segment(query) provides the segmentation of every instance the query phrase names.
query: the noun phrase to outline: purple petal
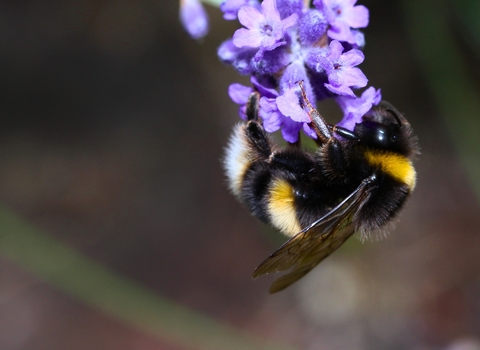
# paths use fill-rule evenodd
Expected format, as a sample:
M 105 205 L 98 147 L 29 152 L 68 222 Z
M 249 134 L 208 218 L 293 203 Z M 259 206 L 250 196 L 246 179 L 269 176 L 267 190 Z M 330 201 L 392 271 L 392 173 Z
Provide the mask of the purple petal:
M 304 65 L 301 60 L 296 60 L 287 67 L 284 72 L 280 80 L 279 84 L 279 88 L 281 92 L 285 92 L 289 89 L 295 88 L 296 91 L 299 91 L 299 87 L 298 83 L 303 80 L 304 87 L 308 98 L 314 107 L 316 103 L 315 96 L 311 85 L 309 76 L 308 76 Z M 298 102 L 298 96 L 297 99 Z
M 351 44 L 355 44 L 355 38 L 349 26 L 344 22 L 340 22 L 332 26 L 327 32 L 328 36 L 332 39 L 347 42 Z
M 278 110 L 277 105 L 275 99 L 263 97 L 262 96 L 259 103 L 262 111 L 268 114 Z
M 283 45 L 274 50 L 269 51 L 264 48 L 260 48 L 252 60 L 252 64 L 256 74 L 272 76 L 282 70 L 289 62 L 290 53 L 291 52 L 287 51 L 288 47 Z
M 262 49 L 262 55 L 258 55 L 260 60 L 262 56 L 264 51 L 271 51 L 280 46 L 286 45 L 286 41 L 277 41 L 283 37 L 283 32 L 277 30 L 274 34 L 273 36 L 264 36 L 261 43 Z
M 285 30 L 296 24 L 298 19 L 298 15 L 295 13 L 282 20 L 282 26 L 283 30 Z
M 362 119 L 361 117 L 358 117 L 358 115 L 351 113 L 346 114 L 344 117 L 337 125 L 351 131 L 355 130 L 354 129 L 356 124 L 361 123 Z
M 343 85 L 349 86 L 357 88 L 363 87 L 367 85 L 368 81 L 367 77 L 364 74 L 359 68 L 347 68 L 341 69 L 338 73 L 338 81 Z M 330 81 L 330 76 L 329 79 Z
M 283 122 L 282 133 L 283 138 L 288 142 L 293 143 L 298 142 L 299 132 L 302 127 L 302 123 L 299 123 L 295 122 L 288 118 L 285 118 Z
M 325 64 L 330 65 L 328 60 L 326 58 L 327 50 L 329 49 L 323 48 L 312 47 L 304 50 L 304 62 L 307 67 L 322 74 L 325 69 L 322 66 Z
M 342 45 L 339 41 L 333 39 L 329 46 L 330 48 L 330 52 L 328 56 L 330 60 L 338 59 L 341 55 L 344 49 Z
M 208 22 L 208 17 L 206 12 L 201 4 L 199 0 L 185 0 L 180 2 L 180 19 L 184 27 L 192 38 L 199 39 L 205 36 L 208 32 L 209 27 Z
M 233 46 L 233 42 L 230 38 L 230 40 L 227 40 L 221 44 L 217 51 L 217 54 L 222 62 L 224 63 L 231 64 L 238 56 L 239 51 L 240 51 L 234 44 Z
M 284 115 L 290 117 L 293 121 L 298 122 L 310 122 L 310 119 L 308 115 L 299 104 L 299 99 L 296 93 L 294 88 L 285 91 L 283 95 L 279 96 L 276 100 L 279 111 Z
M 373 95 L 372 101 L 373 105 L 378 105 L 381 101 L 382 100 L 381 89 L 377 89 L 379 90 L 376 90 L 374 96 Z M 374 88 L 372 87 L 366 90 L 373 89 L 374 91 Z
M 220 8 L 223 13 L 224 13 L 223 18 L 226 20 L 233 20 L 237 19 L 238 15 L 238 12 L 242 6 L 248 5 L 256 8 L 260 9 L 260 4 L 255 0 L 225 0 L 220 4 Z
M 354 49 L 344 53 L 341 57 L 342 65 L 349 66 L 355 66 L 362 63 L 363 62 L 365 58 L 364 54 L 360 50 Z
M 282 122 L 282 117 L 278 109 L 276 104 L 275 99 L 265 98 L 267 97 L 262 97 L 259 102 L 260 108 L 259 114 L 263 121 L 264 129 L 268 132 L 274 132 L 280 129 Z
M 357 30 L 351 30 L 351 32 L 354 38 L 355 42 L 356 43 L 350 43 L 356 48 L 363 48 L 365 45 L 365 37 L 363 33 L 361 31 Z
M 319 73 L 325 72 L 327 74 L 331 72 L 333 68 L 332 61 L 326 56 L 320 53 L 316 57 L 308 59 L 311 63 L 316 62 L 314 70 Z
M 263 120 L 263 124 L 265 131 L 269 132 L 270 133 L 274 132 L 280 129 L 282 125 L 282 120 L 285 118 L 277 111 L 272 113 L 267 117 L 269 118 L 262 118 Z
M 320 11 L 325 12 L 325 4 L 323 0 L 313 0 L 313 5 Z
M 303 7 L 303 0 L 278 0 L 276 1 L 277 9 L 281 17 L 281 18 L 285 18 L 289 16 L 294 13 L 298 14 L 296 15 L 301 15 Z
M 246 104 L 248 100 L 250 95 L 253 91 L 254 90 L 250 87 L 244 86 L 240 84 L 235 83 L 230 85 L 228 89 L 228 93 L 231 99 L 237 104 L 241 105 Z
M 220 45 L 217 53 L 220 59 L 223 63 L 232 65 L 240 74 L 253 74 L 253 67 L 251 63 L 253 57 L 257 49 L 248 48 L 248 47 L 239 48 L 234 45 L 232 40 L 228 40 Z
M 255 86 L 256 90 L 262 95 L 260 96 L 264 96 L 268 98 L 275 98 L 278 96 L 278 92 L 272 87 L 268 87 L 271 85 L 269 81 L 266 81 L 264 78 L 261 82 L 257 77 L 252 75 L 251 80 L 250 78 L 251 83 Z
M 233 38 L 233 44 L 239 48 L 244 47 L 251 47 L 255 48 L 260 46 L 262 44 L 263 36 L 257 31 L 241 28 L 234 33 Z
M 361 97 L 350 97 L 342 96 L 335 99 L 342 109 L 344 113 L 344 117 L 338 125 L 346 128 L 353 131 L 356 123 L 360 123 L 362 121 L 362 117 L 371 109 L 372 105 L 376 105 L 380 102 L 381 98 L 381 93 L 380 89 L 375 91 L 374 87 L 370 87 L 362 93 Z
M 254 29 L 258 28 L 259 24 L 265 21 L 265 16 L 261 13 L 255 8 L 250 6 L 245 6 L 241 7 L 238 13 L 238 18 L 240 23 L 249 29 Z
M 336 94 L 343 96 L 348 96 L 355 97 L 355 95 L 351 88 L 350 88 L 347 86 L 343 85 L 335 86 L 331 84 L 327 84 L 326 82 L 325 86 L 327 89 Z
M 306 135 L 314 139 L 318 139 L 316 138 L 318 137 L 314 129 L 306 123 L 303 124 L 303 129 Z
M 280 22 L 281 20 L 280 15 L 276 7 L 276 5 L 275 0 L 264 0 L 261 5 L 262 9 L 262 13 L 263 13 L 265 17 L 275 22 Z
M 311 45 L 317 42 L 325 33 L 327 29 L 328 23 L 323 13 L 314 9 L 312 9 L 302 16 L 298 23 L 298 35 L 301 43 L 308 45 Z
M 345 11 L 345 13 L 343 17 L 344 21 L 352 28 L 363 28 L 368 26 L 369 20 L 369 11 L 365 6 L 361 5 L 352 8 L 347 11 Z
M 287 66 L 279 82 L 280 91 L 284 91 L 294 87 L 298 87 L 298 81 L 309 81 L 306 71 L 305 67 L 302 60 L 297 59 L 293 62 Z

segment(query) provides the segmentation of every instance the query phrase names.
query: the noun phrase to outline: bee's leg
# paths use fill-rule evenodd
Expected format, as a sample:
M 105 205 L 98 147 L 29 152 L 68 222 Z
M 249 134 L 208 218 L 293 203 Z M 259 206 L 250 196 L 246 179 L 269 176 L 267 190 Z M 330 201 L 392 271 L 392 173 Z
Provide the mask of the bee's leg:
M 245 129 L 245 134 L 247 138 L 249 146 L 255 157 L 266 160 L 271 156 L 272 150 L 271 142 L 268 137 L 258 117 L 260 94 L 257 92 L 253 92 L 249 97 L 246 106 L 247 123 Z
M 248 100 L 246 104 L 246 113 L 247 119 L 248 121 L 253 120 L 258 120 L 258 116 L 259 106 L 260 94 L 256 91 L 251 93 Z
M 319 154 L 325 164 L 328 164 L 328 175 L 331 177 L 338 177 L 342 178 L 348 165 L 348 159 L 343 144 L 334 136 L 334 132 L 336 132 L 340 135 L 349 138 L 355 137 L 355 135 L 347 130 L 342 128 L 328 125 L 323 117 L 313 106 L 310 102 L 306 94 L 302 80 L 299 83 L 305 105 L 308 109 L 308 113 L 314 128 L 318 137 L 318 142 L 320 149 Z
M 333 130 L 331 131 L 349 140 L 357 140 L 358 142 L 358 136 L 353 132 L 345 128 L 334 125 L 328 125 L 329 129 Z
M 320 145 L 327 143 L 332 137 L 333 139 L 333 134 L 330 129 L 328 125 L 323 117 L 313 106 L 310 102 L 307 96 L 304 88 L 303 81 L 298 82 L 301 91 L 304 105 L 308 108 L 308 114 L 312 122 L 312 125 L 316 133 L 318 138 L 317 142 Z

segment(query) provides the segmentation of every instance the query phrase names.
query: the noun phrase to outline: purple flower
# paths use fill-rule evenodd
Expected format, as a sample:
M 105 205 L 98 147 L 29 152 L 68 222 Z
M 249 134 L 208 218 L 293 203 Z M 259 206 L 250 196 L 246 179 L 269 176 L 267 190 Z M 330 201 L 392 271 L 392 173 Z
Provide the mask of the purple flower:
M 315 96 L 312 89 L 309 78 L 307 74 L 305 66 L 302 60 L 298 59 L 289 65 L 288 65 L 284 72 L 279 81 L 279 89 L 281 93 L 285 93 L 289 89 L 296 88 L 294 89 L 299 89 L 298 82 L 303 81 L 307 96 L 311 102 L 315 107 Z
M 381 100 L 381 89 L 375 90 L 375 87 L 370 87 L 362 93 L 361 97 L 357 97 L 341 96 L 336 99 L 337 103 L 339 104 L 343 111 L 344 115 L 343 119 L 337 125 L 353 131 L 356 123 L 361 123 L 363 116 L 371 109 L 373 105 L 378 105 Z
M 239 48 L 246 47 L 259 48 L 262 53 L 266 50 L 272 50 L 281 45 L 287 44 L 284 39 L 285 31 L 296 23 L 298 15 L 294 14 L 282 20 L 276 7 L 275 0 L 265 0 L 261 5 L 261 13 L 254 7 L 248 6 L 244 6 L 239 10 L 238 15 L 239 20 L 246 28 L 239 29 L 234 33 L 233 40 L 233 44 Z
M 221 44 L 219 48 L 217 53 L 221 61 L 224 63 L 232 65 L 239 73 L 245 75 L 254 73 L 254 68 L 252 64 L 252 60 L 257 50 L 247 47 L 243 48 L 239 48 L 234 45 L 232 40 L 230 39 Z
M 277 8 L 280 14 L 281 18 L 285 18 L 289 16 L 294 13 L 296 13 L 299 17 L 302 13 L 303 7 L 303 0 L 276 0 L 276 2 Z
M 220 8 L 223 13 L 224 13 L 223 18 L 226 20 L 233 20 L 237 19 L 238 12 L 242 6 L 248 5 L 256 8 L 260 8 L 260 4 L 259 4 L 258 0 L 225 0 L 220 4 Z
M 298 23 L 298 32 L 299 38 L 301 43 L 307 45 L 312 45 L 320 40 L 327 30 L 328 23 L 323 13 L 317 10 L 313 9 L 303 15 L 300 19 Z
M 260 75 L 273 75 L 277 73 L 283 69 L 289 64 L 290 60 L 290 54 L 286 45 L 284 45 L 279 47 L 274 50 L 268 51 L 258 51 L 254 58 L 251 62 L 255 72 Z
M 265 76 L 258 78 L 254 76 L 252 76 L 250 80 L 253 85 L 254 85 L 255 89 L 259 92 L 261 96 L 271 97 L 275 97 L 279 95 L 278 94 L 274 87 L 274 83 L 272 80 Z
M 204 9 L 199 0 L 180 0 L 180 19 L 184 27 L 191 37 L 195 39 L 199 39 L 205 36 L 208 32 L 208 18 L 207 14 Z
M 249 87 L 239 84 L 235 83 L 230 85 L 228 89 L 228 93 L 230 97 L 236 104 L 240 105 L 239 110 L 239 114 L 242 119 L 245 120 L 247 119 L 246 114 L 246 105 L 248 101 L 250 95 L 253 91 L 253 87 Z
M 276 102 L 276 97 L 265 97 L 265 96 L 260 99 L 259 103 L 260 107 L 259 114 L 263 121 L 263 126 L 266 131 L 270 133 L 274 132 L 280 129 L 282 125 L 282 119 L 286 118 L 284 117 L 278 109 Z
M 300 123 L 309 123 L 310 119 L 307 112 L 300 106 L 299 101 L 299 97 L 296 93 L 295 88 L 290 88 L 285 91 L 283 95 L 277 97 L 276 100 L 277 106 L 280 112 L 294 121 Z
M 363 48 L 365 45 L 365 39 L 364 35 L 361 31 L 357 30 L 351 30 L 353 36 L 355 41 L 355 43 L 352 43 L 353 46 L 357 48 Z
M 293 143 L 298 141 L 299 132 L 302 127 L 302 123 L 297 122 L 286 116 L 282 114 L 278 108 L 277 99 L 262 97 L 260 100 L 260 114 L 263 120 L 263 126 L 267 132 L 275 132 L 281 128 L 283 138 L 288 142 Z
M 245 120 L 247 119 L 246 114 L 246 105 L 251 93 L 255 90 L 251 87 L 249 87 L 236 83 L 230 85 L 228 89 L 228 93 L 233 102 L 239 105 L 239 114 L 242 119 Z M 277 90 L 268 87 L 268 81 L 261 82 L 256 78 L 252 75 L 251 82 L 257 92 L 262 96 L 269 98 L 274 98 L 278 96 Z
M 342 54 L 344 49 L 341 43 L 335 40 L 330 43 L 330 52 L 326 57 L 318 56 L 317 72 L 323 70 L 327 74 L 329 83 L 325 83 L 325 87 L 336 94 L 350 96 L 354 97 L 355 95 L 350 87 L 359 88 L 366 86 L 368 80 L 361 70 L 354 67 L 364 61 L 364 56 L 362 52 L 356 49 L 352 49 L 347 52 Z
M 298 141 L 299 132 L 302 128 L 307 135 L 313 138 L 317 138 L 313 129 L 308 125 L 311 121 L 308 115 L 299 104 L 299 97 L 297 93 L 298 87 L 286 89 L 283 95 L 270 97 L 262 97 L 260 100 L 260 111 L 259 113 L 263 120 L 263 126 L 267 132 L 274 132 L 281 129 L 283 138 L 288 142 L 293 143 Z
M 232 66 L 242 74 L 250 74 L 253 87 L 232 84 L 229 88 L 229 94 L 233 101 L 238 104 L 240 117 L 245 119 L 246 104 L 252 91 L 260 94 L 258 113 L 267 132 L 281 131 L 285 140 L 292 143 L 297 141 L 301 129 L 312 138 L 318 137 L 311 125 L 310 111 L 303 105 L 298 82 L 303 81 L 306 95 L 313 106 L 320 100 L 334 97 L 345 113 L 340 125 L 352 129 L 373 104 L 379 103 L 380 92 L 370 87 L 357 99 L 353 89 L 366 87 L 368 80 L 357 66 L 364 61 L 364 54 L 359 50 L 365 42 L 363 33 L 358 30 L 368 24 L 368 10 L 363 6 L 355 6 L 356 0 L 224 0 L 221 6 L 225 20 L 238 18 L 243 27 L 235 32 L 232 39 L 225 41 L 218 50 L 218 55 L 223 62 Z
M 355 44 L 356 40 L 354 34 L 351 30 L 351 28 L 363 28 L 367 26 L 369 21 L 369 12 L 367 8 L 361 5 L 357 6 L 354 6 L 357 0 L 323 0 L 324 8 L 327 15 L 327 18 L 332 28 L 328 32 L 329 37 L 336 40 L 345 41 L 351 44 Z M 313 3 L 318 3 L 318 0 Z

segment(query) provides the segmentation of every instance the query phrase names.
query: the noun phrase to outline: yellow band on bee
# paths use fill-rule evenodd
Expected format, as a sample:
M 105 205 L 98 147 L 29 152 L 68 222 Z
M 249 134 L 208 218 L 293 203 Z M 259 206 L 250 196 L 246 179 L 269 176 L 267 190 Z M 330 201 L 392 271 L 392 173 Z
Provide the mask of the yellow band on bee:
M 416 182 L 416 173 L 411 161 L 407 158 L 401 155 L 386 151 L 378 151 L 368 150 L 364 153 L 370 165 L 375 166 L 380 166 L 383 171 L 397 180 L 406 184 L 412 190 L 414 189 Z
M 293 236 L 301 230 L 301 228 L 297 219 L 295 205 L 294 189 L 285 179 L 277 179 L 272 182 L 270 189 L 270 195 L 268 203 L 268 211 L 270 215 L 271 223 L 285 234 L 289 236 Z

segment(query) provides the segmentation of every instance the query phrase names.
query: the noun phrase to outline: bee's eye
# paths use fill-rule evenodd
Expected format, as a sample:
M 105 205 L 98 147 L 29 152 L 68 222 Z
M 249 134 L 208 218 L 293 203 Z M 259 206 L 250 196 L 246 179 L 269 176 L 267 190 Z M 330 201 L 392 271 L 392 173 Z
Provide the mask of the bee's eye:
M 383 128 L 377 128 L 375 138 L 378 143 L 382 144 L 386 142 L 387 139 L 388 141 L 388 136 L 386 130 Z
M 396 131 L 391 126 L 371 121 L 364 121 L 361 125 L 361 130 L 362 140 L 366 143 L 370 145 L 375 146 L 382 148 L 386 148 L 390 146 L 397 141 L 398 135 Z

